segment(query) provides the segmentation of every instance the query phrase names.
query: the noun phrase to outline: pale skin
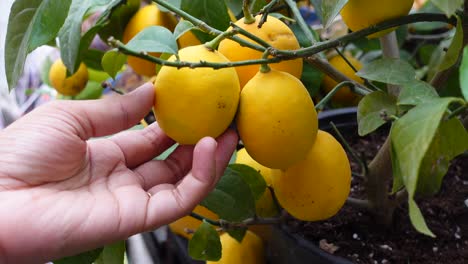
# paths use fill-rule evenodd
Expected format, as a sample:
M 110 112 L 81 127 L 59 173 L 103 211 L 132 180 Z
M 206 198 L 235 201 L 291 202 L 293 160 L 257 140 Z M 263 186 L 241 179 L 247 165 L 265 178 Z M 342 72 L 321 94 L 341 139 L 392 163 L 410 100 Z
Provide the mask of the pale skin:
M 133 126 L 149 112 L 154 103 L 154 92 L 151 84 L 146 84 L 129 95 L 94 101 L 65 101 L 49 103 L 33 111 L 0 132 L 0 263 L 42 263 L 96 248 L 144 231 L 152 230 L 186 215 L 212 190 L 224 171 L 237 144 L 237 135 L 229 130 L 215 140 L 209 137 L 203 138 L 194 146 L 180 146 L 164 161 L 157 161 L 152 159 L 175 143 L 155 123 L 143 130 L 120 132 Z M 110 138 L 88 139 L 114 134 Z

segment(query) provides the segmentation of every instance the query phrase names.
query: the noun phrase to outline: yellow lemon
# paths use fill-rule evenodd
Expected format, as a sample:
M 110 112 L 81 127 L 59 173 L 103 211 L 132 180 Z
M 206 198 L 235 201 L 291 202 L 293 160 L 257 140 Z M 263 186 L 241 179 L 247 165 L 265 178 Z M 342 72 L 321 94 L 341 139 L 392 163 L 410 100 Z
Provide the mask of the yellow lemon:
M 270 16 L 268 16 L 267 22 L 260 28 L 258 28 L 258 23 L 261 17 L 260 15 L 255 17 L 256 22 L 251 24 L 245 24 L 243 18 L 237 21 L 235 24 L 270 44 L 274 48 L 286 50 L 295 50 L 300 48 L 298 41 L 289 27 L 277 18 Z M 262 58 L 262 53 L 247 47 L 242 47 L 239 43 L 225 38 L 220 44 L 218 50 L 223 54 L 231 61 L 238 61 L 258 59 Z M 302 59 L 295 59 L 269 65 L 271 68 L 276 70 L 288 72 L 298 78 L 301 78 L 303 64 Z M 241 89 L 258 71 L 258 65 L 250 65 L 236 67 L 240 79 Z M 247 41 L 249 39 L 244 36 L 239 36 Z
M 142 30 L 150 26 L 163 26 L 173 31 L 177 23 L 176 19 L 171 13 L 165 12 L 160 11 L 156 4 L 150 4 L 138 10 L 135 14 L 130 20 L 125 29 L 123 35 L 123 42 L 126 43 L 129 41 Z M 128 56 L 128 63 L 135 72 L 148 77 L 153 76 L 156 72 L 156 66 L 154 63 L 132 56 Z M 160 56 L 160 53 L 150 53 L 151 55 L 156 56 Z
M 347 26 L 353 31 L 357 31 L 390 19 L 401 17 L 407 15 L 410 11 L 413 5 L 414 0 L 382 0 L 378 1 L 372 0 L 349 0 L 340 13 Z M 380 37 L 394 30 L 394 29 L 387 30 L 370 35 L 368 38 L 375 38 Z
M 315 221 L 327 219 L 335 215 L 344 204 L 350 192 L 351 178 L 351 174 L 350 163 L 344 150 L 338 141 L 328 133 L 323 131 L 319 131 L 315 143 L 304 160 L 281 172 L 275 172 L 272 176 L 273 185 L 277 199 L 282 207 L 290 214 L 298 219 L 306 221 Z
M 68 96 L 73 96 L 78 94 L 85 88 L 88 81 L 88 71 L 86 65 L 83 63 L 81 63 L 77 71 L 71 76 L 67 77 L 67 70 L 61 59 L 57 59 L 52 65 L 49 72 L 49 80 L 52 86 L 56 89 L 58 93 Z
M 188 31 L 178 38 L 178 43 L 180 48 L 184 48 L 190 46 L 200 45 L 201 43 L 199 39 L 194 35 L 192 31 Z
M 271 169 L 264 166 L 255 161 L 247 152 L 245 148 L 241 148 L 237 153 L 236 159 L 236 163 L 241 164 L 247 165 L 253 168 L 259 172 L 262 176 L 267 184 L 267 187 L 271 185 Z M 274 202 L 270 189 L 267 188 L 263 194 L 256 202 L 256 212 L 258 216 L 263 217 L 272 217 L 278 214 L 278 209 Z
M 262 264 L 266 263 L 264 251 L 264 245 L 262 239 L 260 238 L 251 231 L 247 231 L 241 243 L 233 238 L 227 233 L 222 234 L 220 237 L 222 248 L 222 258 L 218 261 L 208 261 L 205 263 L 210 264 Z
M 290 74 L 272 69 L 271 71 L 264 73 L 260 71 L 247 83 L 242 91 L 237 119 L 237 125 L 240 136 L 249 155 L 257 162 L 267 167 L 275 169 L 285 169 L 297 162 L 304 159 L 315 140 L 318 124 L 317 114 L 312 100 L 303 84 L 295 77 Z
M 328 62 L 333 66 L 339 71 L 351 79 L 358 83 L 363 84 L 364 80 L 358 76 L 356 74 L 352 67 L 341 57 L 341 56 L 337 55 L 332 57 Z M 336 103 L 343 106 L 347 106 L 356 105 L 360 98 L 360 96 L 352 92 L 349 87 L 344 87 L 339 90 L 332 98 L 332 102 Z M 325 92 L 330 92 L 338 83 L 326 74 L 322 82 L 322 86 Z M 353 66 L 358 72 L 364 66 L 356 59 L 350 55 L 344 55 L 347 59 Z
M 190 216 L 186 216 L 181 218 L 176 221 L 169 224 L 170 230 L 174 233 L 189 239 L 192 237 L 192 234 L 187 233 L 186 230 L 196 231 L 201 224 L 201 221 Z M 210 219 L 214 220 L 218 220 L 220 218 L 216 214 L 205 207 L 201 206 L 202 205 L 197 205 L 193 212 Z
M 234 68 L 225 68 L 217 70 L 210 68 L 180 68 L 163 66 L 160 70 L 154 83 L 155 89 L 155 103 L 154 108 L 156 119 L 163 131 L 169 136 L 181 144 L 195 144 L 202 138 L 206 136 L 217 137 L 225 131 L 233 120 L 238 107 L 240 88 L 238 78 Z M 202 61 L 224 63 L 229 62 L 223 55 L 215 50 L 211 50 L 203 45 L 185 47 L 179 51 L 179 57 L 181 61 L 196 62 Z M 168 61 L 175 61 L 177 57 L 171 56 Z

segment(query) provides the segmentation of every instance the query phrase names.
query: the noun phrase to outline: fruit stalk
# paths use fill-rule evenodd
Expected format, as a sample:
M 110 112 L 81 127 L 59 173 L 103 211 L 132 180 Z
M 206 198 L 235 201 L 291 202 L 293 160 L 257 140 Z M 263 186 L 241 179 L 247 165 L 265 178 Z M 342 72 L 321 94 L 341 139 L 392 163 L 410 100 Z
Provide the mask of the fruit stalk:
M 258 27 L 260 28 L 266 22 L 268 15 L 273 7 L 280 1 L 278 0 L 273 0 L 271 1 L 259 11 L 259 14 L 262 14 L 262 16 L 259 22 Z
M 250 24 L 255 23 L 255 19 L 250 10 L 250 0 L 243 0 L 243 6 L 242 8 L 244 16 L 244 23 L 246 24 Z

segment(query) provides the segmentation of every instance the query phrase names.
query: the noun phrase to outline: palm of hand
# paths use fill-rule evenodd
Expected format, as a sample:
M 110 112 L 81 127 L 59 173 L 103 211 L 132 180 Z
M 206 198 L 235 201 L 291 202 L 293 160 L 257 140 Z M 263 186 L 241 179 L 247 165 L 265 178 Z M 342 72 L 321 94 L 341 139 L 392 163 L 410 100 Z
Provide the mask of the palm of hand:
M 83 109 L 74 104 L 57 104 L 40 109 L 13 124 L 0 134 L 0 216 L 0 262 L 17 261 L 44 261 L 97 247 L 170 222 L 188 213 L 214 185 L 226 165 L 235 146 L 236 136 L 229 132 L 219 139 L 220 144 L 217 150 L 215 141 L 208 139 L 203 140 L 196 146 L 180 146 L 164 161 L 151 160 L 174 143 L 155 124 L 142 131 L 125 132 L 106 139 L 86 140 L 92 136 L 101 136 L 122 130 L 138 120 L 153 103 L 149 98 L 145 104 L 135 100 L 140 105 L 129 111 L 121 101 L 115 106 L 126 113 L 123 119 L 108 117 L 112 121 L 95 120 L 90 122 L 86 111 L 76 116 Z M 105 123 L 114 122 L 113 128 L 97 125 L 101 121 Z M 93 109 L 98 112 L 99 105 L 91 105 Z M 133 97 L 141 97 L 142 92 L 137 92 Z M 36 255 L 46 251 L 40 258 Z

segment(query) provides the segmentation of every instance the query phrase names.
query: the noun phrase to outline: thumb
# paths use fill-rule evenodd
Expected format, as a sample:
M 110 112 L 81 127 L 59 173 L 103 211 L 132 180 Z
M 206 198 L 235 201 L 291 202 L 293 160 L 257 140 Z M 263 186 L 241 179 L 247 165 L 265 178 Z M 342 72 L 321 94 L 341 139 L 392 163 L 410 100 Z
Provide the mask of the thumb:
M 113 96 L 109 98 L 85 101 L 60 101 L 50 106 L 53 108 L 58 108 L 76 131 L 77 136 L 85 140 L 94 137 L 106 136 L 129 128 L 137 124 L 151 109 L 154 103 L 154 89 L 152 83 L 146 83 L 127 95 L 119 96 Z

